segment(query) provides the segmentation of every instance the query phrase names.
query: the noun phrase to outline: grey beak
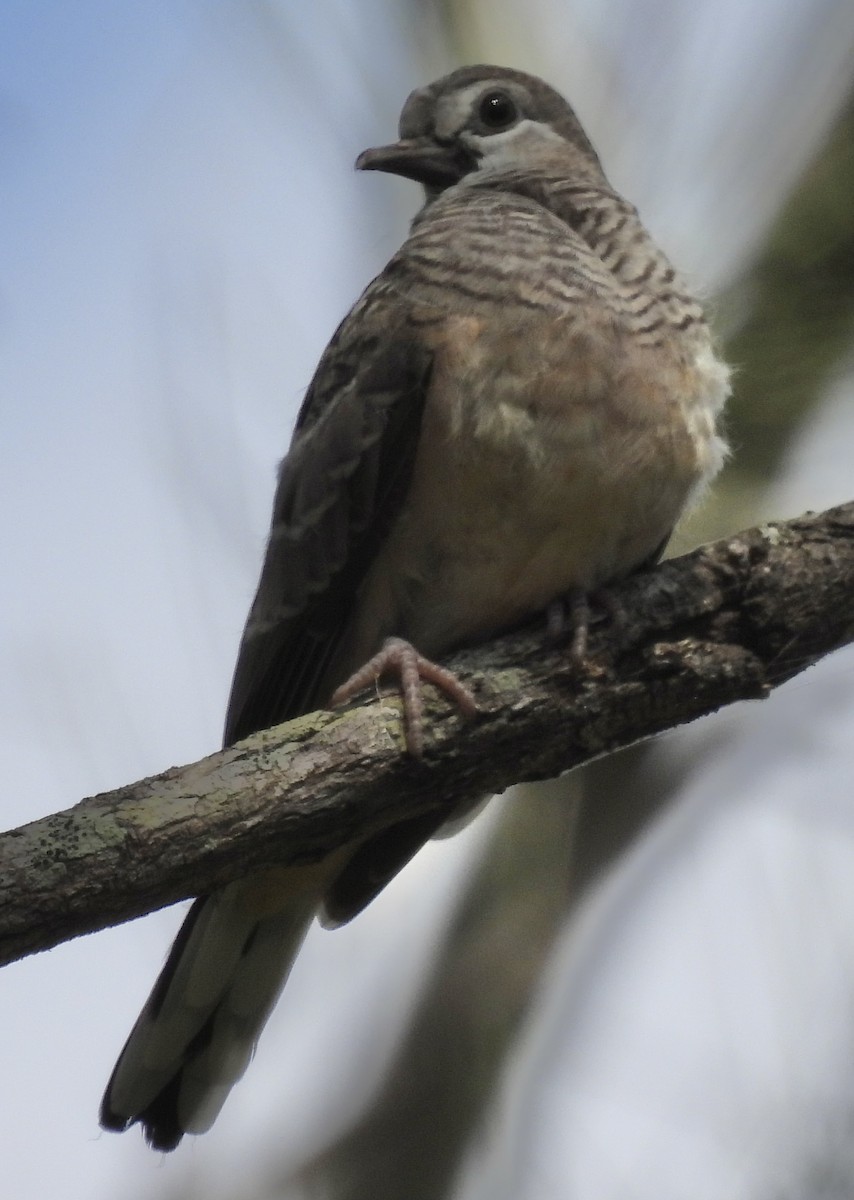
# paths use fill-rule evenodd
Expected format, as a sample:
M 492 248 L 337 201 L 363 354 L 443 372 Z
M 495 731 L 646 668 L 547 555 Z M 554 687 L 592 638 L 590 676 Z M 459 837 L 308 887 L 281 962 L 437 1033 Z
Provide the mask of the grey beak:
M 430 138 L 403 139 L 388 145 L 365 150 L 356 160 L 355 167 L 359 170 L 378 170 L 408 178 L 432 188 L 443 188 L 458 182 L 474 165 L 473 161 L 460 146 L 443 145 Z

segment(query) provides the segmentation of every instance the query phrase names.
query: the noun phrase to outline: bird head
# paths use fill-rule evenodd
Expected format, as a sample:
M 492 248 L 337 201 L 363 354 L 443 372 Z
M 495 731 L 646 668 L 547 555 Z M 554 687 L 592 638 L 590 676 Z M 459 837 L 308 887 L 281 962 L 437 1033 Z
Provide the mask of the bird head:
M 574 112 L 561 95 L 539 78 L 508 68 L 482 65 L 462 68 L 425 87 L 412 91 L 401 112 L 398 142 L 364 151 L 356 161 L 356 169 L 385 171 L 422 183 L 429 199 L 452 186 L 496 171 L 521 170 L 531 171 L 559 163 L 562 173 L 581 182 L 602 182 L 604 178 L 598 158 Z

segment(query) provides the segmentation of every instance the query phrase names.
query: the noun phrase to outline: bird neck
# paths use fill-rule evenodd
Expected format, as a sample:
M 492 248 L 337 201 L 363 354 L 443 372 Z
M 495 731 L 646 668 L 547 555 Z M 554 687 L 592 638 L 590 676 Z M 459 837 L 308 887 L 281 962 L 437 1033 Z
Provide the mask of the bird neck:
M 576 173 L 569 177 L 565 169 L 511 170 L 472 175 L 470 186 L 512 192 L 536 201 L 564 222 L 581 237 L 621 282 L 634 285 L 640 281 L 656 291 L 656 285 L 671 286 L 676 282 L 676 274 L 669 261 L 642 224 L 636 208 L 613 190 L 597 164 L 592 164 L 586 178 Z

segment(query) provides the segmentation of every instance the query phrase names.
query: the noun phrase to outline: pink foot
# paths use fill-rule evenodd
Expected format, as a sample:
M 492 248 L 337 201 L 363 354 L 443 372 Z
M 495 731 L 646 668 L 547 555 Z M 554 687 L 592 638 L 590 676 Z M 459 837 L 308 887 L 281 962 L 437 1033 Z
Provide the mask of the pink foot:
M 384 674 L 391 672 L 398 674 L 403 701 L 406 748 L 413 757 L 422 757 L 424 743 L 422 681 L 430 682 L 446 695 L 467 717 L 476 714 L 476 702 L 472 693 L 453 673 L 419 654 L 409 642 L 399 638 L 387 638 L 379 652 L 333 692 L 330 702 L 331 707 L 344 703 L 361 691 L 375 683 Z

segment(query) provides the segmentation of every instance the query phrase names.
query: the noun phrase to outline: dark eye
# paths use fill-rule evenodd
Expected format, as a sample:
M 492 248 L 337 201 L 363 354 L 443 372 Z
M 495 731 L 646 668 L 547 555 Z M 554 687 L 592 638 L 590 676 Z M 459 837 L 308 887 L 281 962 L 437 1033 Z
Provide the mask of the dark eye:
M 518 119 L 519 111 L 514 100 L 504 91 L 492 91 L 485 94 L 479 103 L 478 114 L 481 121 L 490 131 L 498 131 L 508 128 Z

